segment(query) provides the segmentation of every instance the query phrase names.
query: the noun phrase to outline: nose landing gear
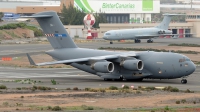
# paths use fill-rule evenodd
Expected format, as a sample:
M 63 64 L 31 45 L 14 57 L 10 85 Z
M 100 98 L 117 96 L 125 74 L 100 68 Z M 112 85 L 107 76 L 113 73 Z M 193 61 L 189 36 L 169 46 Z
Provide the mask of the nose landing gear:
M 135 43 L 141 43 L 141 40 L 139 39 L 135 39 Z
M 187 80 L 186 79 L 182 79 L 181 82 L 182 84 L 186 84 L 187 82 Z
M 154 40 L 151 39 L 147 40 L 147 43 L 153 43 L 153 41 Z

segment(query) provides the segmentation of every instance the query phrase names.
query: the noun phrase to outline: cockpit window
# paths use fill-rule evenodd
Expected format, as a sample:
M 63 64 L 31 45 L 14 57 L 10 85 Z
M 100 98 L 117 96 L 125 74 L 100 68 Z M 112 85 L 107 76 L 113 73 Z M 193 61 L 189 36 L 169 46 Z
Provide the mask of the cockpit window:
M 184 62 L 185 61 L 184 57 L 183 59 L 179 59 L 179 62 Z
M 183 59 L 179 59 L 179 62 L 192 61 L 190 59 L 186 58 L 181 58 Z
M 190 59 L 186 59 L 186 61 L 192 61 Z
M 110 33 L 106 33 L 105 35 L 112 35 Z

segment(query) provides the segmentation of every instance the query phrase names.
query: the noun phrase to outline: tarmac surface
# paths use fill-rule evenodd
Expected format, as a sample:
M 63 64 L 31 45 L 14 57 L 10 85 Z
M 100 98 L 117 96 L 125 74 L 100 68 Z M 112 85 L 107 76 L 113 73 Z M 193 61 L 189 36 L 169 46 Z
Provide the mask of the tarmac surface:
M 128 81 L 104 81 L 99 77 L 92 74 L 87 73 L 74 68 L 41 68 L 43 69 L 37 68 L 18 68 L 4 67 L 0 67 L 0 85 L 3 84 L 9 88 L 24 87 L 31 87 L 33 84 L 24 84 L 14 81 L 20 79 L 29 79 L 43 82 L 41 83 L 37 83 L 37 85 L 57 88 L 62 89 L 77 87 L 83 89 L 87 87 L 96 88 L 102 88 L 111 86 L 115 86 L 120 87 L 124 84 L 130 86 L 157 86 L 155 87 L 171 86 L 176 87 L 183 90 L 189 89 L 195 91 L 200 91 L 200 67 L 197 67 L 195 72 L 187 78 L 188 82 L 187 84 L 181 84 L 181 78 L 177 79 L 163 80 L 159 80 L 145 79 L 141 82 Z M 97 49 L 100 47 L 129 47 L 152 46 L 166 46 L 171 43 L 180 43 L 178 44 L 184 43 L 199 44 L 200 38 L 185 38 L 181 39 L 155 39 L 153 43 L 146 43 L 146 40 L 142 40 L 142 43 L 137 44 L 133 42 L 114 42 L 114 44 L 110 45 L 109 42 L 96 42 L 82 43 L 78 43 L 77 46 L 84 48 L 88 48 Z M 53 48 L 48 44 L 13 44 L 9 45 L 0 45 L 0 57 L 5 56 L 18 56 L 25 55 L 25 53 L 36 54 L 40 53 L 44 53 L 44 51 L 50 50 Z M 60 84 L 52 85 L 51 80 L 54 79 Z
M 93 42 L 81 43 L 77 43 L 77 46 L 81 48 L 86 48 L 97 49 L 101 47 L 133 47 L 150 46 L 167 46 L 172 43 L 178 43 L 176 44 L 186 43 L 195 44 L 199 44 L 200 40 L 200 38 L 182 38 L 178 39 L 166 38 L 156 38 L 158 39 L 153 39 L 154 41 L 154 43 L 146 43 L 147 39 L 142 39 L 141 41 L 143 42 L 139 43 L 134 43 L 134 41 L 124 42 L 119 42 L 115 41 L 114 44 L 109 44 L 109 41 L 103 42 Z M 18 56 L 25 55 L 25 53 L 33 54 L 44 53 L 44 51 L 51 50 L 52 48 L 50 44 L 9 44 L 5 45 L 3 44 L 1 45 L 0 43 L 0 57 L 7 56 Z
M 61 89 L 72 88 L 76 87 L 81 88 L 83 89 L 87 87 L 94 88 L 103 88 L 111 86 L 115 86 L 120 87 L 123 85 L 133 86 L 137 87 L 138 86 L 146 86 L 164 87 L 169 86 L 176 87 L 182 90 L 191 89 L 189 90 L 198 91 L 200 90 L 200 75 L 199 77 L 200 71 L 200 67 L 197 67 L 196 71 L 187 78 L 188 83 L 186 84 L 181 84 L 181 78 L 177 79 L 167 79 L 163 80 L 153 79 L 145 79 L 141 82 L 127 81 L 105 81 L 101 78 L 92 74 L 87 73 L 74 68 L 22 68 L 16 68 L 4 67 L 0 67 L 0 85 L 2 84 L 7 86 L 8 88 L 27 87 L 31 87 L 34 85 L 30 84 L 22 84 L 21 82 L 17 82 L 17 80 L 28 79 L 29 79 L 33 80 L 37 82 L 41 81 L 43 83 L 38 83 L 35 85 L 40 86 L 44 86 L 56 88 Z M 51 80 L 53 79 L 60 84 L 54 85 L 52 85 Z

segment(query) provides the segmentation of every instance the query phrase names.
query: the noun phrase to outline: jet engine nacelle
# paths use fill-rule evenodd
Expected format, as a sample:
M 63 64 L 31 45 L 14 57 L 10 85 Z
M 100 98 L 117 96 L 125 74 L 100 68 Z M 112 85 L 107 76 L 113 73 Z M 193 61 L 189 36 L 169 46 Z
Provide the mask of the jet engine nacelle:
M 97 62 L 93 64 L 92 64 L 91 68 L 98 72 L 105 73 L 110 73 L 114 71 L 114 64 L 111 62 L 103 61 L 105 62 Z
M 140 60 L 136 60 L 138 59 L 134 60 L 126 60 L 121 63 L 121 64 L 125 69 L 137 71 L 140 70 L 142 70 L 144 65 L 143 66 L 143 62 Z

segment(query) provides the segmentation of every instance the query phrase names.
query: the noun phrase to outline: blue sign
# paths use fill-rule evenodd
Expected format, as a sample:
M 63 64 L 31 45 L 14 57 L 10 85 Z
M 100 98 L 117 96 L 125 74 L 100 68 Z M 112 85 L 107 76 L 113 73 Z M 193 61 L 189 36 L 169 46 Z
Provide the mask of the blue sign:
M 4 17 L 3 15 L 2 20 L 17 19 L 21 16 L 19 14 L 11 13 L 4 13 Z
M 67 37 L 67 34 L 54 34 L 55 37 Z

